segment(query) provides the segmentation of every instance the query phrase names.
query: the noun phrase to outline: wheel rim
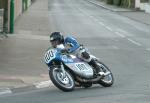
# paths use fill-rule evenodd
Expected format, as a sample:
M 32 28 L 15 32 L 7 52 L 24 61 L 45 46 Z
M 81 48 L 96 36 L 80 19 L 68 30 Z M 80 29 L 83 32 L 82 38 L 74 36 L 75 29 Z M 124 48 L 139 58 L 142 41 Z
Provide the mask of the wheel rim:
M 111 72 L 105 65 L 98 63 L 99 66 L 104 73 L 109 73 L 109 74 L 105 76 L 100 80 L 108 84 L 112 83 L 113 79 L 112 73 Z
M 57 82 L 58 83 L 60 83 L 58 84 L 65 88 L 69 88 L 67 89 L 72 88 L 73 88 L 74 84 L 74 80 L 73 79 L 69 73 L 65 71 L 65 73 L 64 73 L 61 71 L 57 69 L 54 69 L 53 73 L 54 77 Z

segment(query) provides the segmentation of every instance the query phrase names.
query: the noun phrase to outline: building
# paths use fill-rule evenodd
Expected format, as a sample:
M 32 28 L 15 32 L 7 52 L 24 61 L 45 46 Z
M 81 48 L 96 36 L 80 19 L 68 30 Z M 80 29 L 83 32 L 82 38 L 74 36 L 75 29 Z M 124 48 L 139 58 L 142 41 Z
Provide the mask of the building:
M 150 13 L 150 0 L 134 0 L 136 1 L 135 4 L 135 8 L 139 8 L 140 10 L 144 10 L 145 12 Z
M 3 24 L 0 24 L 1 26 L 4 26 L 2 27 L 3 28 L 3 32 L 5 29 L 7 29 L 7 26 L 8 26 L 8 0 L 0 0 L 0 9 L 1 9 L 1 12 L 4 11 L 3 15 L 1 15 L 1 18 L 3 18 Z M 2 16 L 4 16 L 2 17 Z M 2 13 L 1 14 L 2 14 Z M 2 23 L 2 22 L 1 23 Z
M 147 13 L 150 13 L 150 0 L 148 2 L 148 3 L 145 4 L 145 8 L 144 8 Z
M 13 33 L 14 31 L 14 23 L 17 18 L 26 10 L 27 10 L 30 5 L 31 5 L 34 0 L 0 0 L 0 9 L 4 9 L 4 22 L 3 26 L 4 28 L 4 32 Z

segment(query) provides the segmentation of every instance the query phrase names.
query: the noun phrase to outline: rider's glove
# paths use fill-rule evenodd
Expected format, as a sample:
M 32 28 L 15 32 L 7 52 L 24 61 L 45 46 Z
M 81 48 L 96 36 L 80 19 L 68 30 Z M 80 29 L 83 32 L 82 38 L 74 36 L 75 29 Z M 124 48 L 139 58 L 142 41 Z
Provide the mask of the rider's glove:
M 63 49 L 62 48 L 61 53 L 66 54 L 64 53 L 69 53 L 67 49 Z

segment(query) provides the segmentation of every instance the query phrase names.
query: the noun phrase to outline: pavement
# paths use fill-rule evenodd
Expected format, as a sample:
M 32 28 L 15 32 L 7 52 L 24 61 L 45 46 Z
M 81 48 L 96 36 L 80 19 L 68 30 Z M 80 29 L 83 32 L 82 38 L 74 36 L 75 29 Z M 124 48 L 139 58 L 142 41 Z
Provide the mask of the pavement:
M 12 91 L 15 91 L 22 88 L 22 90 L 29 89 L 33 88 L 32 89 L 48 87 L 51 85 L 48 74 L 48 70 L 47 67 L 43 61 L 43 55 L 46 49 L 48 48 L 49 44 L 48 36 L 51 31 L 49 29 L 48 7 L 48 0 L 36 0 L 29 8 L 29 9 L 22 14 L 15 22 L 15 30 L 14 34 L 9 34 L 7 35 L 8 37 L 1 35 L 0 38 L 0 95 L 3 94 L 12 93 Z
M 95 5 L 99 6 L 105 9 L 109 10 L 113 12 L 115 12 L 123 16 L 125 16 L 129 18 L 138 22 L 140 22 L 147 25 L 150 25 L 150 14 L 148 13 L 146 13 L 143 11 L 132 9 L 124 8 L 112 5 L 107 4 L 103 1 L 105 0 L 85 0 L 87 1 L 94 4 Z
M 15 22 L 15 33 L 13 34 L 8 34 L 8 37 L 2 36 L 0 38 L 0 69 L 0 95 L 2 94 L 11 93 L 17 89 L 20 88 L 24 89 L 27 88 L 33 89 L 34 88 L 41 88 L 48 87 L 52 84 L 49 80 L 48 72 L 47 67 L 44 63 L 43 60 L 43 54 L 49 45 L 48 38 L 49 33 L 53 31 L 50 31 L 51 25 L 49 25 L 48 6 L 48 0 L 36 0 L 27 11 L 22 14 Z M 122 8 L 105 4 L 106 3 L 99 1 L 101 0 L 87 0 L 87 1 L 103 8 L 127 17 L 136 21 L 143 23 L 147 25 L 150 25 L 150 14 L 144 13 L 146 12 L 137 11 L 129 9 Z

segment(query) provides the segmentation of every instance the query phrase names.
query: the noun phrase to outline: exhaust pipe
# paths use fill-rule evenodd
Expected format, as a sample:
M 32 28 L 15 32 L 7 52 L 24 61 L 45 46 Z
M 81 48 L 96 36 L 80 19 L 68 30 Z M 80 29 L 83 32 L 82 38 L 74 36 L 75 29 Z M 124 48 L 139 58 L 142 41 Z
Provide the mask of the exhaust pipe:
M 105 76 L 109 75 L 111 73 L 109 71 L 105 73 L 101 76 L 96 77 L 98 78 L 88 79 L 90 80 L 86 79 L 83 79 L 79 77 L 76 78 L 79 80 L 79 81 L 87 83 L 88 82 L 92 82 L 93 83 L 98 81 Z

